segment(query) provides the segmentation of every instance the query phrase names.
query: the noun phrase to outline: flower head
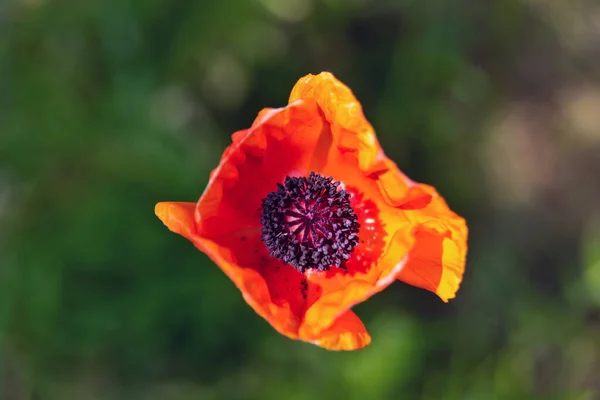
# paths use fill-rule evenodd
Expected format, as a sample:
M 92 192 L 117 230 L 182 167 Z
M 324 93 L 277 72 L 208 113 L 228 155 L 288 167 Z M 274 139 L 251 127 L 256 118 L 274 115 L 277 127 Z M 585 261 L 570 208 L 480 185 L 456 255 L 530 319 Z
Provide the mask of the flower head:
M 291 338 L 304 340 L 328 349 L 351 350 L 365 347 L 372 341 L 363 324 L 350 308 L 383 289 L 397 279 L 435 293 L 444 301 L 454 297 L 463 276 L 467 249 L 467 228 L 464 219 L 452 212 L 433 187 L 411 181 L 384 154 L 358 102 L 349 89 L 329 73 L 302 77 L 292 90 L 288 105 L 282 108 L 262 110 L 250 128 L 233 134 L 232 143 L 225 151 L 204 192 L 197 203 L 163 202 L 156 205 L 155 213 L 171 230 L 185 237 L 206 254 L 225 272 L 239 289 L 247 303 L 279 332 Z

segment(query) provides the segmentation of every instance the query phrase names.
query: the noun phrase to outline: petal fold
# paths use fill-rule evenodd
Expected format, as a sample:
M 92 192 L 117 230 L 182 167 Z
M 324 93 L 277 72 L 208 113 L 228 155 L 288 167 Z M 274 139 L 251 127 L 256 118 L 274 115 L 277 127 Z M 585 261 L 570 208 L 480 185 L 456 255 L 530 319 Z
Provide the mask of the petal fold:
M 312 343 L 329 350 L 356 350 L 364 348 L 370 344 L 371 338 L 361 320 L 352 311 L 348 310 L 336 319 L 333 325 L 327 329 L 321 332 L 319 339 L 312 342 Z

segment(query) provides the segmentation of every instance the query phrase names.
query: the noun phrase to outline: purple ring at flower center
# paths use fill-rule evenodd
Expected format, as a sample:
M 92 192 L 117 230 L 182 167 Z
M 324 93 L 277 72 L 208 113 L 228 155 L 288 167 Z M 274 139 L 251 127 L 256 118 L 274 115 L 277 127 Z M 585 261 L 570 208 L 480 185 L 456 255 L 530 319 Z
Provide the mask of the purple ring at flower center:
M 262 240 L 271 255 L 292 266 L 302 273 L 309 269 L 325 271 L 333 267 L 345 268 L 345 264 L 358 242 L 359 224 L 355 213 L 350 204 L 350 194 L 339 187 L 341 183 L 312 172 L 308 177 L 286 177 L 284 184 L 278 184 L 278 190 L 269 193 L 262 201 Z

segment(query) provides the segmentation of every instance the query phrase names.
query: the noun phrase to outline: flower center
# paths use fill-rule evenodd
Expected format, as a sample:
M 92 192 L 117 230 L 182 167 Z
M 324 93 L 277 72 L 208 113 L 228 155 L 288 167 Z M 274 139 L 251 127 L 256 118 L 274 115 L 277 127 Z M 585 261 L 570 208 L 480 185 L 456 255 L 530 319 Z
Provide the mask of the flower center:
M 262 201 L 262 240 L 271 255 L 292 266 L 301 272 L 311 269 L 325 271 L 333 267 L 346 268 L 345 264 L 358 242 L 359 223 L 349 201 L 350 195 L 347 191 L 338 188 L 341 183 L 313 172 L 307 177 L 291 177 L 287 176 L 283 185 L 278 183 L 278 189 L 268 194 Z

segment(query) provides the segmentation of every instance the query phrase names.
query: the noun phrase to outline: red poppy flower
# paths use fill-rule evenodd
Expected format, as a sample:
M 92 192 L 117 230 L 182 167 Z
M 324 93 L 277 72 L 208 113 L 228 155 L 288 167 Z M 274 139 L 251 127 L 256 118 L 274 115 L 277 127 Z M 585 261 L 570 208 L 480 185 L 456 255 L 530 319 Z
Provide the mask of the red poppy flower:
M 350 308 L 382 290 L 397 279 L 435 293 L 445 302 L 454 297 L 462 278 L 467 250 L 467 229 L 464 219 L 453 213 L 433 187 L 413 182 L 382 152 L 372 127 L 364 117 L 361 106 L 348 88 L 329 73 L 302 77 L 292 90 L 287 107 L 262 110 L 250 128 L 232 134 L 232 143 L 225 151 L 217 168 L 212 171 L 208 185 L 197 203 L 163 202 L 156 205 L 155 213 L 170 230 L 184 236 L 214 261 L 238 287 L 247 303 L 283 335 L 334 350 L 354 350 L 368 345 L 371 339 L 364 325 Z

